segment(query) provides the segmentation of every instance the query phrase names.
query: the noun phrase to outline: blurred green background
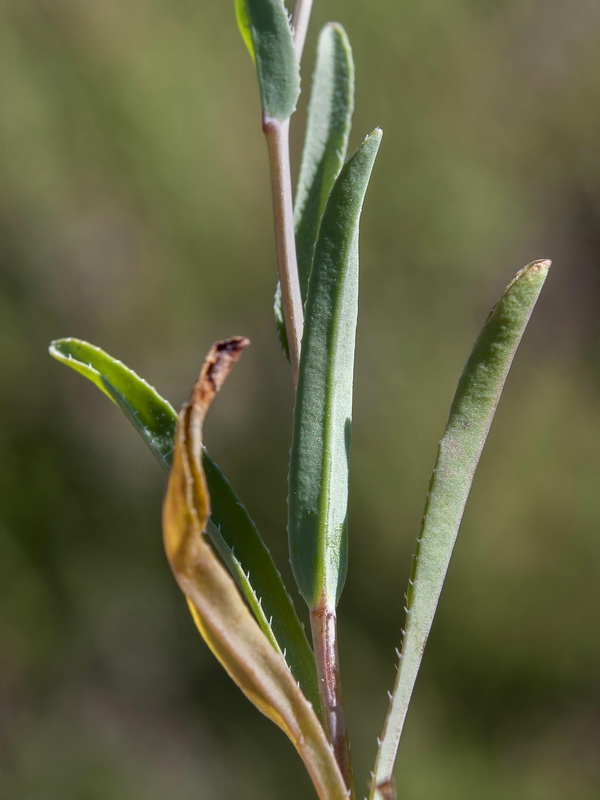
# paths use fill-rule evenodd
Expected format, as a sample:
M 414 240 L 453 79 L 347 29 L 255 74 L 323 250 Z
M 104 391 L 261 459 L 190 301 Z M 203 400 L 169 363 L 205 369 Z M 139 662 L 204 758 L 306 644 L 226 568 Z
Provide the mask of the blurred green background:
M 0 0 L 0 797 L 4 800 L 231 800 L 290 800 L 313 797 L 299 760 L 285 738 L 245 701 L 214 661 L 194 630 L 161 550 L 160 509 L 166 478 L 126 421 L 93 387 L 46 356 L 49 339 L 73 334 L 106 348 L 142 374 L 177 406 L 184 400 L 209 345 L 217 338 L 244 333 L 253 342 L 211 413 L 206 437 L 212 451 L 251 511 L 286 575 L 286 465 L 290 441 L 291 386 L 287 367 L 278 349 L 271 312 L 275 273 L 267 167 L 253 70 L 235 26 L 232 0 Z M 515 271 L 533 258 L 551 257 L 555 265 L 514 367 L 474 486 L 401 746 L 397 775 L 401 800 L 589 800 L 600 797 L 599 477 L 600 121 L 600 6 L 596 0 L 369 0 L 316 0 L 304 65 L 304 87 L 308 85 L 318 27 L 338 18 L 349 32 L 357 65 L 357 101 L 352 148 L 377 124 L 386 132 L 364 212 L 350 519 L 351 568 L 341 604 L 341 655 L 359 788 L 365 786 L 394 673 L 393 652 L 401 634 L 403 595 L 433 459 L 458 375 L 486 313 Z M 305 97 L 293 127 L 297 162 Z

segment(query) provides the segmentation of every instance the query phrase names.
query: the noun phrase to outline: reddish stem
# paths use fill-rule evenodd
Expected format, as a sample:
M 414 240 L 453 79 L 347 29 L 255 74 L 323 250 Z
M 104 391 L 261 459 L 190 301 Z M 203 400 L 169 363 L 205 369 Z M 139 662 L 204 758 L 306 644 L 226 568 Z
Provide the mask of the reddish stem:
M 341 679 L 337 647 L 337 630 L 335 610 L 321 606 L 311 611 L 310 617 L 323 719 L 325 731 L 333 747 L 335 757 L 351 797 L 355 798 L 355 791 L 349 749 L 349 743 L 342 696 Z

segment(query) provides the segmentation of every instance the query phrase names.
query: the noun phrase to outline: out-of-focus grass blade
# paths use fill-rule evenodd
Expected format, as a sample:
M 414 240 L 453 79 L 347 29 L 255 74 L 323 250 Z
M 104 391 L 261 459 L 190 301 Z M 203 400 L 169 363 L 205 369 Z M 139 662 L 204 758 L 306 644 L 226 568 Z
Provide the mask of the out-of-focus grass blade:
M 351 419 L 355 338 L 358 307 L 358 238 L 360 214 L 369 179 L 382 135 L 379 129 L 368 136 L 342 170 L 330 195 L 320 228 L 309 285 L 295 410 L 289 484 L 289 517 L 290 561 L 301 593 L 310 608 L 324 607 L 335 608 L 345 579 L 347 564 L 347 527 L 348 467 Z
M 318 704 L 318 691 L 313 653 L 293 605 L 271 556 L 247 511 L 216 464 L 204 448 L 203 455 L 205 473 L 212 499 L 212 512 L 207 532 L 215 547 L 234 576 L 261 626 L 276 648 L 285 655 L 286 660 L 310 701 Z M 75 338 L 67 338 L 51 342 L 50 352 L 56 359 L 76 370 L 90 380 L 123 410 L 165 469 L 169 471 L 171 467 L 177 416 L 172 406 L 132 370 L 99 348 Z
M 318 42 L 316 63 L 308 109 L 307 124 L 294 208 L 296 245 L 299 277 L 302 299 L 306 299 L 315 245 L 326 202 L 333 185 L 342 167 L 346 155 L 354 102 L 354 67 L 350 44 L 342 26 L 336 23 L 328 23 L 321 31 Z M 278 334 L 286 356 L 288 352 L 279 285 L 275 297 L 275 316 Z
M 256 67 L 263 112 L 263 117 L 284 121 L 288 119 L 295 110 L 300 91 L 300 81 L 299 66 L 295 52 L 293 38 L 287 11 L 282 0 L 235 0 L 236 15 L 240 31 Z
M 329 744 L 313 709 L 301 691 L 283 658 L 273 648 L 250 614 L 233 580 L 206 542 L 203 531 L 208 521 L 210 500 L 202 464 L 202 429 L 206 411 L 247 341 L 238 338 L 215 344 L 209 353 L 189 401 L 179 415 L 175 441 L 175 451 L 163 511 L 163 524 L 165 549 L 174 575 L 187 600 L 196 624 L 207 644 L 230 676 L 252 703 L 286 733 L 300 754 L 321 800 L 341 800 L 347 797 L 346 789 Z
M 502 297 L 490 314 L 476 343 L 458 384 L 445 432 L 439 446 L 438 454 L 429 489 L 421 530 L 406 597 L 406 622 L 398 673 L 378 751 L 371 791 L 373 800 L 385 800 L 393 785 L 393 766 L 409 703 L 476 468 L 513 358 L 547 275 L 551 262 L 543 260 L 533 262 L 520 271 L 506 289 Z

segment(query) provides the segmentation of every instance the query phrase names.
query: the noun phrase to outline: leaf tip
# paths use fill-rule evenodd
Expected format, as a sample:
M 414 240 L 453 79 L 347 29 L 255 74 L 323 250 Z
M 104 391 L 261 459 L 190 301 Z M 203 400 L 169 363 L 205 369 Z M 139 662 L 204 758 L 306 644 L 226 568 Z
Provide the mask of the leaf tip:
M 330 21 L 323 26 L 323 32 L 329 32 L 341 36 L 347 42 L 347 34 L 342 24 L 336 21 Z
M 374 142 L 379 148 L 383 135 L 383 130 L 378 125 L 373 131 L 366 136 L 363 143 Z
M 540 272 L 547 273 L 551 266 L 553 262 L 549 259 L 539 259 L 531 262 L 524 267 L 518 274 L 519 275 L 531 272 Z
M 193 405 L 203 409 L 204 414 L 217 392 L 219 392 L 225 380 L 242 353 L 250 345 L 250 340 L 242 336 L 236 336 L 228 339 L 215 342 L 207 355 L 198 379 L 192 391 L 191 401 Z
M 529 263 L 518 271 L 506 289 L 509 289 L 519 282 L 523 279 L 529 277 L 534 277 L 541 278 L 542 282 L 543 283 L 552 264 L 551 260 L 547 259 L 538 259 Z
M 256 59 L 250 26 L 249 14 L 244 0 L 235 0 L 235 13 L 239 31 L 246 46 L 252 60 L 255 64 Z
M 72 339 L 70 338 L 58 338 L 50 342 L 48 346 L 48 351 L 49 355 L 58 360 L 63 362 L 71 358 L 71 354 L 68 351 L 68 346 Z

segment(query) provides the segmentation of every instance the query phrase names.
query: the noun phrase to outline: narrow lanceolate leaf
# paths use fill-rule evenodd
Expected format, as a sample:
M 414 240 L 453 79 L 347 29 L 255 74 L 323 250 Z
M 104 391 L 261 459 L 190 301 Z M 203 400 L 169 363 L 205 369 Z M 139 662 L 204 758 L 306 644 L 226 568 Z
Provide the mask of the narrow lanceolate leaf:
M 377 756 L 371 793 L 371 799 L 384 800 L 392 789 L 394 762 L 409 703 L 476 468 L 513 358 L 547 275 L 551 262 L 544 260 L 533 262 L 521 270 L 508 286 L 499 302 L 492 311 L 476 343 L 458 384 L 445 432 L 440 444 L 430 486 L 407 594 L 407 617 L 398 673 Z
M 212 510 L 207 532 L 213 544 L 234 576 L 261 626 L 277 650 L 282 653 L 307 696 L 316 704 L 318 695 L 314 657 L 303 628 L 273 560 L 251 518 L 220 469 L 204 449 L 203 454 L 204 469 L 212 501 Z M 171 467 L 177 416 L 172 406 L 132 370 L 99 348 L 78 339 L 68 338 L 51 342 L 50 352 L 55 358 L 71 367 L 89 379 L 122 409 L 164 468 L 169 471 Z
M 354 102 L 354 67 L 350 45 L 344 29 L 338 23 L 330 23 L 323 28 L 319 37 L 316 63 L 308 109 L 307 124 L 294 209 L 296 247 L 300 285 L 303 303 L 306 299 L 314 251 L 320 224 L 328 196 L 345 160 Z M 287 343 L 279 286 L 275 296 L 275 315 L 279 337 L 287 355 Z
M 252 703 L 286 733 L 300 754 L 321 800 L 341 800 L 347 796 L 343 780 L 317 717 L 281 655 L 275 651 L 251 615 L 231 577 L 205 539 L 203 532 L 208 521 L 210 500 L 203 468 L 202 447 L 202 429 L 206 411 L 247 341 L 240 338 L 218 343 L 210 351 L 189 401 L 183 408 L 178 418 L 173 466 L 170 474 L 163 512 L 164 543 L 171 569 L 187 601 L 203 638 L 230 676 Z
M 239 28 L 256 68 L 263 113 L 264 117 L 281 121 L 287 120 L 294 112 L 300 91 L 299 66 L 295 52 L 293 38 L 288 16 L 283 0 L 235 0 L 236 14 Z
M 346 33 L 340 24 L 330 23 L 323 28 L 319 37 L 316 64 L 308 110 L 306 135 L 302 155 L 294 208 L 296 239 L 299 275 L 303 300 L 306 298 L 314 251 L 323 214 L 328 196 L 345 161 L 354 103 L 354 67 L 351 48 Z
M 350 438 L 355 338 L 358 306 L 358 236 L 360 212 L 382 133 L 376 129 L 362 144 L 340 173 L 329 198 L 320 228 L 309 285 L 295 410 L 289 484 L 289 513 L 288 524 L 291 564 L 301 593 L 311 610 L 318 606 L 335 607 L 345 579 L 347 564 L 347 528 L 348 466 Z

